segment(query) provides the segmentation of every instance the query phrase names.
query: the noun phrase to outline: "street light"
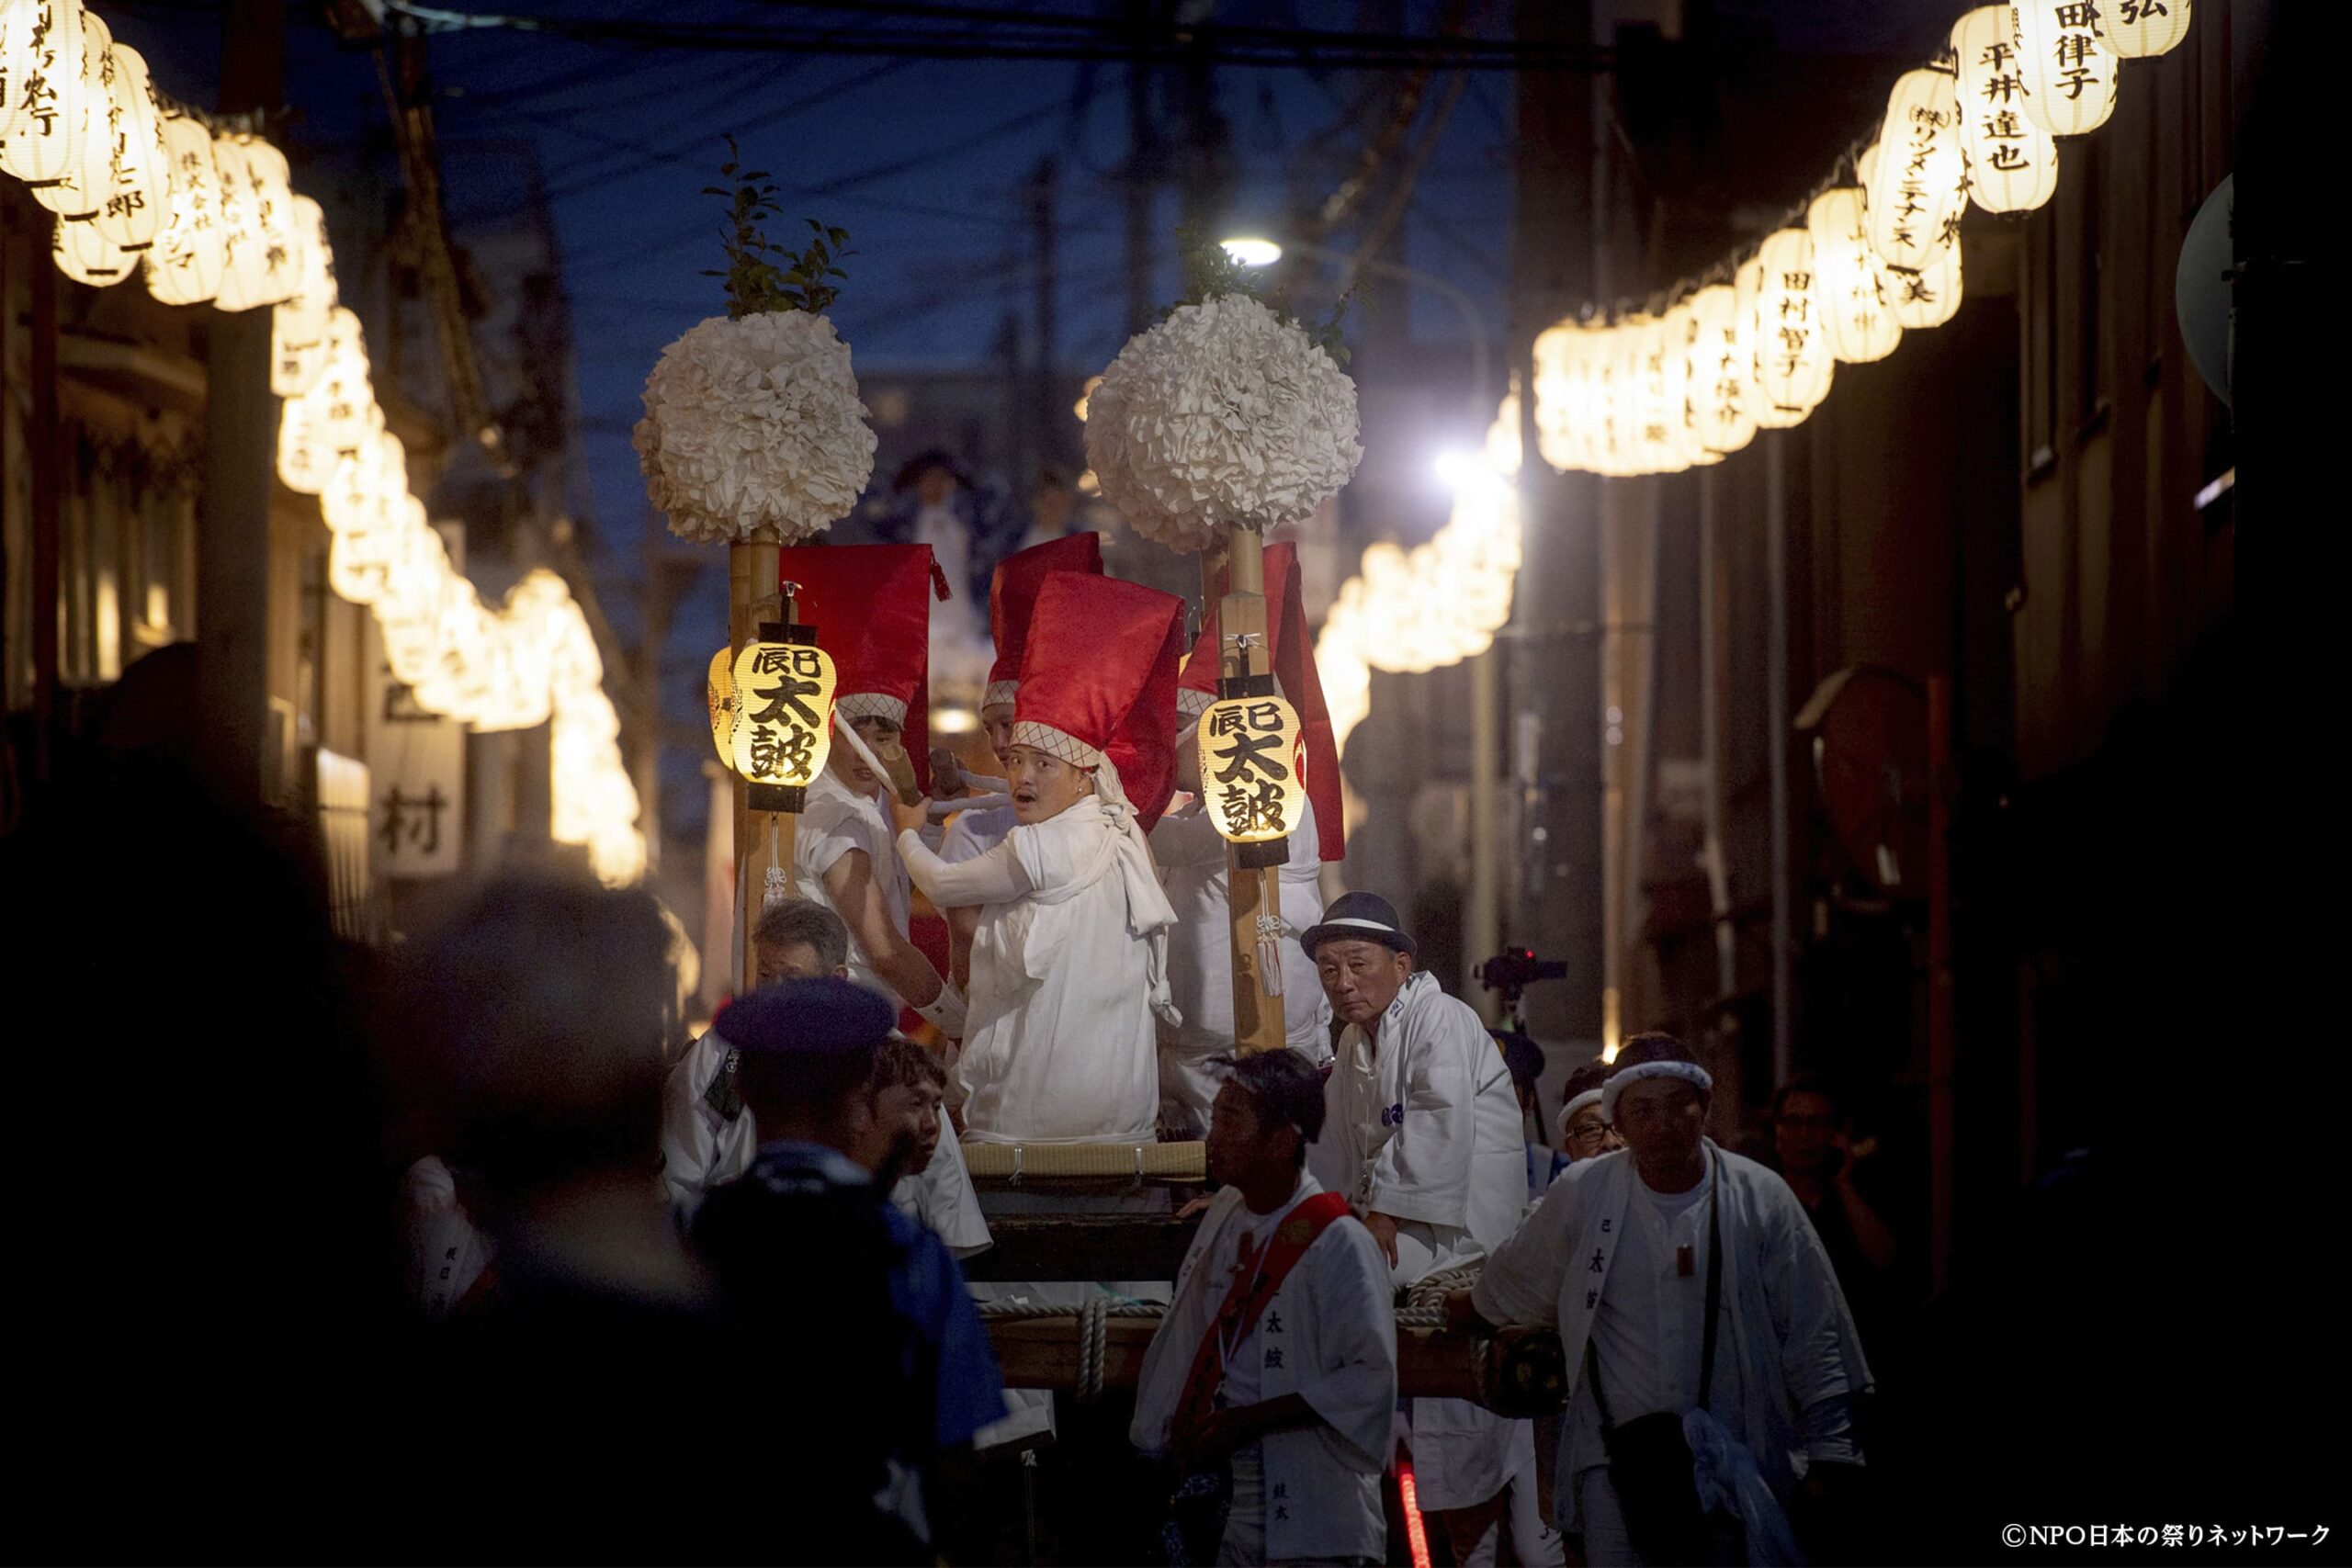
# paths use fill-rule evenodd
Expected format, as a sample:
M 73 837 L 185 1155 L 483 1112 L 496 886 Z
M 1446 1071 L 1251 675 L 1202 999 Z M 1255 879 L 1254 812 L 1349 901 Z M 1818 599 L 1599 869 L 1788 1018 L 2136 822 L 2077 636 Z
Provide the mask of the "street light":
M 1489 341 L 1486 327 L 1471 298 L 1457 286 L 1435 275 L 1377 259 L 1360 258 L 1295 240 L 1285 244 L 1256 235 L 1237 235 L 1220 241 L 1220 245 L 1238 265 L 1259 268 L 1277 263 L 1287 251 L 1302 256 L 1347 264 L 1368 272 L 1416 284 L 1446 299 L 1460 315 L 1470 341 L 1473 367 L 1469 400 L 1474 429 L 1483 429 L 1491 412 L 1484 399 L 1493 394 L 1488 387 Z

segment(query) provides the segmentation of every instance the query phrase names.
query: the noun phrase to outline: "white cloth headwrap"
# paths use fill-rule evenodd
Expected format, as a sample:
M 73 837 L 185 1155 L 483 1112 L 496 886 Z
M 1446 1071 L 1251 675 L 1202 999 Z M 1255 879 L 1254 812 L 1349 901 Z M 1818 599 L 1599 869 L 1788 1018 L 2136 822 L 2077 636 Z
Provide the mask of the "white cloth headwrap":
M 1579 1110 L 1603 1102 L 1604 1088 L 1595 1088 L 1582 1092 L 1565 1102 L 1559 1113 L 1558 1125 L 1565 1138 L 1571 1119 Z
M 854 693 L 837 696 L 834 706 L 836 716 L 846 720 L 880 716 L 903 728 L 908 713 L 908 705 L 904 700 L 876 693 Z
M 1671 1060 L 1654 1060 L 1620 1067 L 1612 1072 L 1600 1091 L 1604 1116 L 1613 1123 L 1616 1119 L 1616 1105 L 1623 1090 L 1630 1083 L 1643 1079 L 1667 1077 L 1677 1078 L 1691 1083 L 1704 1093 L 1712 1093 L 1713 1080 L 1705 1069 L 1695 1063 Z
M 1016 701 L 1019 684 L 1017 680 L 991 681 L 985 687 L 980 707 L 983 712 L 989 706 L 1014 705 Z

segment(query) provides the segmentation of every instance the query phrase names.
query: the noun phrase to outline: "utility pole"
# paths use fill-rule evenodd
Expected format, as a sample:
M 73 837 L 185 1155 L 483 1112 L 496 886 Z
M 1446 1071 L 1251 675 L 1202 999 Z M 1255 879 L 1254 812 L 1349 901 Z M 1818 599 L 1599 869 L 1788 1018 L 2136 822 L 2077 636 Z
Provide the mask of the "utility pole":
M 205 762 L 215 788 L 235 805 L 261 804 L 270 626 L 269 602 L 270 513 L 278 404 L 269 384 L 272 311 L 257 309 L 238 312 L 212 310 L 208 324 L 205 456 L 197 548 L 198 701 L 206 740 Z M 286 0 L 231 0 L 222 12 L 220 109 L 226 114 L 275 111 L 283 107 Z
M 1591 475 L 1557 475 L 1538 455 L 1532 395 L 1521 395 L 1520 492 L 1525 540 L 1510 636 L 1509 705 L 1520 808 L 1518 855 L 1521 876 L 1511 938 L 1568 965 L 1563 983 L 1534 987 L 1526 999 L 1531 1031 L 1542 1038 L 1600 1043 L 1603 1035 L 1603 972 L 1600 623 L 1600 481 Z M 1596 122 L 1604 84 L 1586 71 L 1528 71 L 1518 75 L 1517 214 L 1514 245 L 1510 356 L 1523 391 L 1533 387 L 1532 345 L 1535 335 L 1597 291 L 1606 204 L 1600 184 Z M 1592 27 L 1591 0 L 1519 0 L 1518 32 L 1521 40 L 1589 44 Z

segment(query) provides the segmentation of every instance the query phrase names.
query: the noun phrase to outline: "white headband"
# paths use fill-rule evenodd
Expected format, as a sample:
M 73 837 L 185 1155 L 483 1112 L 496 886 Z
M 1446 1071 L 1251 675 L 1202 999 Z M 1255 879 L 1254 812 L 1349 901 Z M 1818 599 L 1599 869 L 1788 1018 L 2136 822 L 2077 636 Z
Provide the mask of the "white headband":
M 991 681 L 985 688 L 980 706 L 982 713 L 990 706 L 1013 705 L 1016 700 L 1019 683 L 1017 680 Z
M 853 693 L 837 696 L 834 706 L 835 715 L 852 722 L 859 718 L 880 717 L 904 728 L 909 708 L 905 700 L 877 693 Z
M 1604 1098 L 1604 1091 L 1600 1087 L 1584 1091 L 1569 1100 L 1563 1105 L 1559 1114 L 1559 1127 L 1565 1136 L 1571 1119 L 1582 1109 L 1601 1103 Z
M 1081 769 L 1098 769 L 1105 763 L 1104 752 L 1058 728 L 1035 720 L 1017 720 L 1012 728 L 1010 744 L 1033 748 Z
M 1633 1082 L 1645 1079 L 1668 1077 L 1690 1082 L 1703 1093 L 1712 1093 L 1713 1080 L 1705 1069 L 1695 1063 L 1673 1060 L 1654 1060 L 1622 1067 L 1612 1072 L 1600 1091 L 1604 1116 L 1614 1124 L 1616 1119 L 1616 1105 L 1624 1089 Z

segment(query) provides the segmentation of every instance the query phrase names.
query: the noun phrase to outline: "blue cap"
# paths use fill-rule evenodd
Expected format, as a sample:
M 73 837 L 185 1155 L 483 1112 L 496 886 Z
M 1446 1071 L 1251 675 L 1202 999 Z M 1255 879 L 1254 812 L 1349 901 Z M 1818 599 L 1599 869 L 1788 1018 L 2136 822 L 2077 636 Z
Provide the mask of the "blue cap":
M 1327 908 L 1322 920 L 1304 932 L 1300 943 L 1311 958 L 1322 942 L 1340 940 L 1366 940 L 1379 942 L 1409 956 L 1417 953 L 1417 944 L 1404 930 L 1393 906 L 1386 899 L 1369 892 L 1357 891 L 1345 894 Z
M 718 1024 L 729 1044 L 750 1054 L 816 1056 L 843 1055 L 875 1047 L 890 1033 L 896 1022 L 897 1010 L 886 998 L 843 978 L 831 976 L 788 981 L 760 988 L 734 1000 Z

